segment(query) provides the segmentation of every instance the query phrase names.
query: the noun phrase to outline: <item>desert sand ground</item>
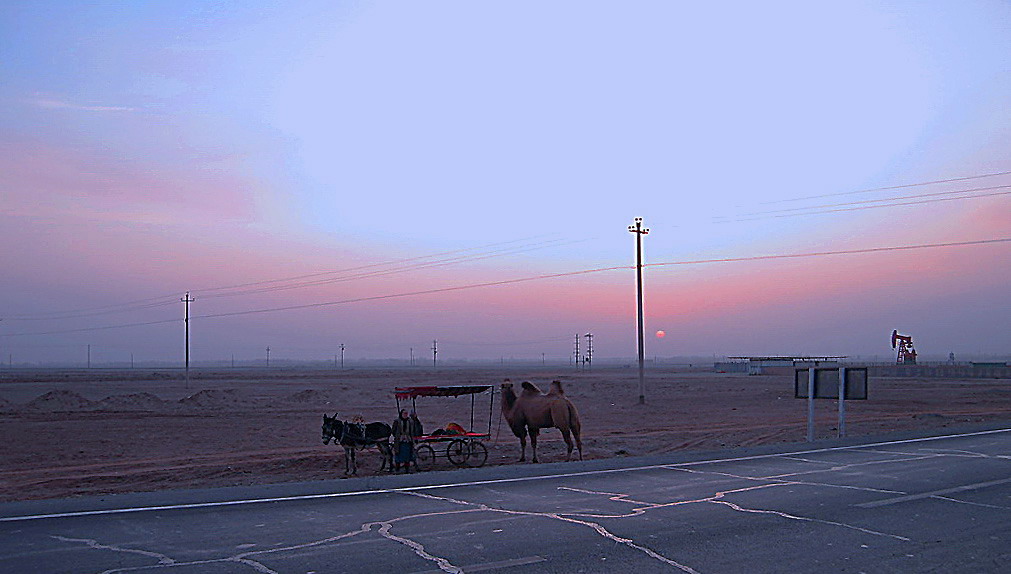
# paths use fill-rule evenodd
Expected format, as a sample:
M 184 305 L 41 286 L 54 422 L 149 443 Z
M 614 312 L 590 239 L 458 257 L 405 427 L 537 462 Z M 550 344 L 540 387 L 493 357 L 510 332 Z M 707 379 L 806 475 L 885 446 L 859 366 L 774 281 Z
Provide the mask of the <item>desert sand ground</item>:
M 638 405 L 638 380 L 635 368 L 595 368 L 586 372 L 570 368 L 514 369 L 469 369 L 223 370 L 194 372 L 187 385 L 180 372 L 143 370 L 9 371 L 0 375 L 0 500 L 6 501 L 168 489 L 241 485 L 340 478 L 344 476 L 343 450 L 320 442 L 322 413 L 390 422 L 397 415 L 392 389 L 399 386 L 487 384 L 497 386 L 505 378 L 532 381 L 545 391 L 553 378 L 563 381 L 566 394 L 579 409 L 583 428 L 583 457 L 591 459 L 803 441 L 806 433 L 806 402 L 793 398 L 792 377 L 653 370 L 646 375 L 646 405 Z M 870 400 L 847 402 L 849 436 L 904 430 L 939 428 L 969 422 L 1011 421 L 1011 380 L 870 379 Z M 475 430 L 487 430 L 491 414 L 488 465 L 518 464 L 519 443 L 500 419 L 498 397 L 490 414 L 488 394 L 477 396 Z M 428 432 L 453 421 L 470 427 L 470 398 L 418 398 L 417 410 Z M 538 453 L 542 462 L 565 460 L 565 446 L 557 429 L 544 432 Z M 837 403 L 828 399 L 817 403 L 818 438 L 835 437 Z M 359 477 L 377 474 L 381 458 L 375 450 L 359 453 Z M 452 470 L 452 464 L 438 459 L 436 470 Z

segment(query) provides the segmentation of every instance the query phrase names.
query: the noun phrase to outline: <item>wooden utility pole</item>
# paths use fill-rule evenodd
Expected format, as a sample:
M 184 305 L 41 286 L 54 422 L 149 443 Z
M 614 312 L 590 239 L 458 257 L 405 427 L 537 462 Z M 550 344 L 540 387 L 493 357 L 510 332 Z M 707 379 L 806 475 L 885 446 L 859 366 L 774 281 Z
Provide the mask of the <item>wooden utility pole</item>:
M 642 271 L 642 237 L 649 233 L 649 228 L 642 228 L 642 218 L 638 217 L 634 219 L 634 226 L 629 226 L 628 230 L 636 235 L 636 240 L 637 317 L 638 343 L 639 404 L 645 404 L 644 383 L 644 329 L 643 306 Z
M 343 371 L 344 367 L 344 357 L 345 345 L 342 343 L 340 346 L 340 367 Z
M 433 340 L 432 353 L 433 351 L 433 368 L 437 368 L 437 355 L 438 351 L 437 346 L 437 340 Z
M 196 300 L 190 296 L 190 292 L 186 292 L 185 297 L 180 300 L 184 303 L 184 305 L 185 347 L 185 380 L 186 388 L 188 388 L 189 381 L 190 361 L 190 342 L 189 319 L 189 305 Z

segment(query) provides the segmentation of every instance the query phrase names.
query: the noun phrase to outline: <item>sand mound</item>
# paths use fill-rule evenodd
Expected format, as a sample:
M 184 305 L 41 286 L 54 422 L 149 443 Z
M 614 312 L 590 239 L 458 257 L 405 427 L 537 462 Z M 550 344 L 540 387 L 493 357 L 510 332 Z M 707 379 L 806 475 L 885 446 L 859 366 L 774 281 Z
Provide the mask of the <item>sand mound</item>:
M 313 403 L 328 404 L 330 401 L 326 393 L 312 389 L 306 389 L 285 397 L 285 400 L 290 402 L 305 403 Z
M 158 397 L 148 392 L 142 392 L 130 394 L 109 396 L 98 402 L 96 406 L 101 410 L 132 410 L 149 411 L 158 410 L 164 407 L 166 403 Z
M 179 403 L 186 406 L 208 408 L 220 408 L 234 406 L 240 404 L 242 401 L 237 390 L 233 389 L 218 390 L 212 389 L 206 389 L 179 400 Z
M 91 408 L 95 403 L 72 391 L 61 390 L 57 391 L 51 391 L 37 397 L 28 403 L 26 407 L 30 409 L 49 411 L 58 411 L 81 410 Z

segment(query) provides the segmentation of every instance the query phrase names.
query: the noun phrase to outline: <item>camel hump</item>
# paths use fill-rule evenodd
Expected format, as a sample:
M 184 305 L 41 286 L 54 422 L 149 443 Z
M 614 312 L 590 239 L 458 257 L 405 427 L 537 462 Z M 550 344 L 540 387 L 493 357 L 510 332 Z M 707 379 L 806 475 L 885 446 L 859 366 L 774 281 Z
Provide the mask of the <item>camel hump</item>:
M 524 390 L 524 393 L 532 393 L 541 394 L 540 389 L 533 384 L 528 381 L 524 381 L 521 386 Z
M 549 392 L 546 394 L 551 395 L 564 395 L 564 391 L 561 385 L 561 381 L 555 380 L 551 382 Z

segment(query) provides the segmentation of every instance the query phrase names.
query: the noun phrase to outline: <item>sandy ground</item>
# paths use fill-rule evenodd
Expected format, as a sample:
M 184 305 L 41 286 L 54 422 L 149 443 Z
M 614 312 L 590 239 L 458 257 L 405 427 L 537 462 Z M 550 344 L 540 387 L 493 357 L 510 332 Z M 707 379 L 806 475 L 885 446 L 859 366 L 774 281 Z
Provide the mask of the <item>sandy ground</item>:
M 582 418 L 584 458 L 594 459 L 702 449 L 804 441 L 806 430 L 806 401 L 794 399 L 791 377 L 681 372 L 648 372 L 645 405 L 639 405 L 636 369 L 596 368 L 592 371 L 549 369 L 252 370 L 238 369 L 194 373 L 187 385 L 178 371 L 16 371 L 0 374 L 0 429 L 4 445 L 0 455 L 0 500 L 5 501 L 167 489 L 240 485 L 339 478 L 344 476 L 343 450 L 320 442 L 322 413 L 390 422 L 397 415 L 392 390 L 396 386 L 488 384 L 529 380 L 546 390 L 551 379 L 560 379 Z M 933 429 L 966 422 L 1011 421 L 1011 380 L 870 379 L 870 400 L 847 402 L 849 436 L 915 429 Z M 488 394 L 476 397 L 475 430 L 487 430 L 491 416 L 488 465 L 517 464 L 519 445 L 499 416 L 498 396 L 490 413 Z M 470 398 L 418 398 L 417 411 L 429 432 L 452 421 L 470 427 Z M 818 438 L 835 437 L 837 402 L 826 399 L 817 403 Z M 557 429 L 544 432 L 538 452 L 542 462 L 565 460 L 565 446 Z M 359 476 L 377 474 L 381 458 L 375 450 L 359 453 Z M 452 465 L 440 458 L 435 470 L 452 471 Z

